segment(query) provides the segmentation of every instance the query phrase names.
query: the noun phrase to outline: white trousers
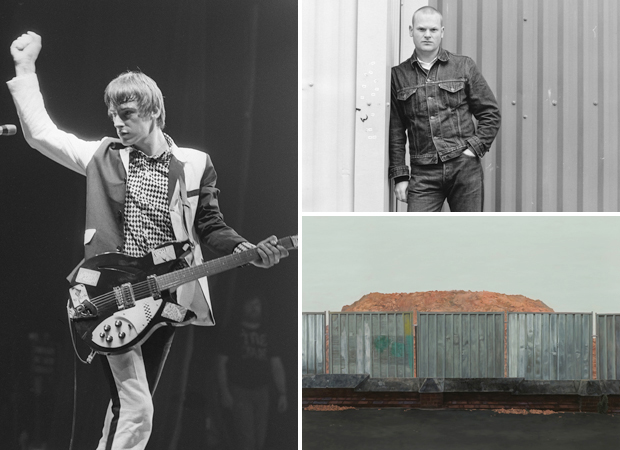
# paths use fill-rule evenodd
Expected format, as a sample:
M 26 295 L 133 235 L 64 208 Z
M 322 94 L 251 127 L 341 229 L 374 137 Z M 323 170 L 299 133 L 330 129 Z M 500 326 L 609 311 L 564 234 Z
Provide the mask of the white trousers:
M 142 346 L 138 346 L 126 353 L 115 355 L 107 355 L 103 364 L 110 383 L 111 399 L 106 415 L 101 439 L 96 450 L 141 450 L 145 449 L 152 431 L 153 415 L 153 402 L 152 397 L 172 342 L 173 331 L 172 327 L 165 327 L 157 330 Z
M 97 450 L 115 450 L 130 449 L 141 450 L 145 448 L 151 433 L 153 412 L 153 405 L 145 370 L 141 346 L 128 352 L 118 355 L 108 355 L 107 358 L 114 380 L 118 403 L 114 400 L 114 392 L 106 414 L 102 435 Z M 113 441 L 108 447 L 108 440 Z

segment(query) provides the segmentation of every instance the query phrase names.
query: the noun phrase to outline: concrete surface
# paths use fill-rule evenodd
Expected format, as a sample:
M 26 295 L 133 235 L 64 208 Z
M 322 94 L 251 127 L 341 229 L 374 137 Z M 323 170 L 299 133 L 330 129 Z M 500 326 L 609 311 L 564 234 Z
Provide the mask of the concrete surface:
M 339 411 L 302 411 L 302 444 L 304 450 L 382 449 L 467 450 L 501 450 L 520 449 L 533 450 L 612 449 L 620 447 L 620 415 L 608 415 L 592 413 L 558 413 L 547 415 L 524 415 L 502 414 L 491 411 L 372 409 L 359 409 Z

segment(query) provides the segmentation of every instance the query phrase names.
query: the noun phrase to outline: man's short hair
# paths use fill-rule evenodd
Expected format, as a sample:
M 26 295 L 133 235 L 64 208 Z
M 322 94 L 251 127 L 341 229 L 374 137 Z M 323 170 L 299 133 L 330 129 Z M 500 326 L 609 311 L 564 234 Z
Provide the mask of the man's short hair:
M 165 110 L 162 91 L 161 91 L 154 80 L 143 73 L 138 71 L 128 71 L 121 74 L 111 81 L 105 89 L 104 98 L 105 103 L 109 109 L 113 108 L 116 109 L 124 103 L 135 101 L 138 107 L 138 112 L 141 117 L 145 117 L 151 114 L 159 113 L 157 120 L 157 124 L 161 130 L 165 125 Z
M 441 24 L 443 27 L 443 15 L 435 8 L 431 6 L 424 6 L 415 11 L 412 17 L 412 26 L 414 26 L 415 20 L 415 18 L 418 13 L 431 14 L 438 14 L 441 18 Z

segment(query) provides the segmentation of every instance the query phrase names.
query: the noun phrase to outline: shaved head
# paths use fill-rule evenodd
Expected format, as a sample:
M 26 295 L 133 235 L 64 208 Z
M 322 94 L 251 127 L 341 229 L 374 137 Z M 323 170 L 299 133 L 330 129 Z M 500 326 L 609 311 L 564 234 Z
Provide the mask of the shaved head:
M 428 6 L 424 6 L 415 11 L 412 17 L 412 26 L 416 27 L 415 26 L 415 23 L 416 15 L 421 14 L 429 15 L 433 15 L 435 14 L 439 16 L 441 22 L 441 26 L 443 26 L 443 17 L 441 13 L 436 9 L 434 7 Z

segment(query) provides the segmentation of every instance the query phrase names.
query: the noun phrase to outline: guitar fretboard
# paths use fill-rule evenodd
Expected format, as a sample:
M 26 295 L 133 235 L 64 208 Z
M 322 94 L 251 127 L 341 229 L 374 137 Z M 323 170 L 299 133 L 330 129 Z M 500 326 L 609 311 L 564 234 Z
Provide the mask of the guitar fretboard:
M 190 267 L 166 274 L 156 277 L 157 284 L 160 290 L 166 290 L 178 287 L 182 285 L 200 278 L 214 275 L 225 271 L 231 269 L 245 265 L 260 258 L 257 248 L 253 248 L 248 250 L 212 260 L 199 265 Z M 297 236 L 283 238 L 278 240 L 278 244 L 289 250 L 297 248 Z

